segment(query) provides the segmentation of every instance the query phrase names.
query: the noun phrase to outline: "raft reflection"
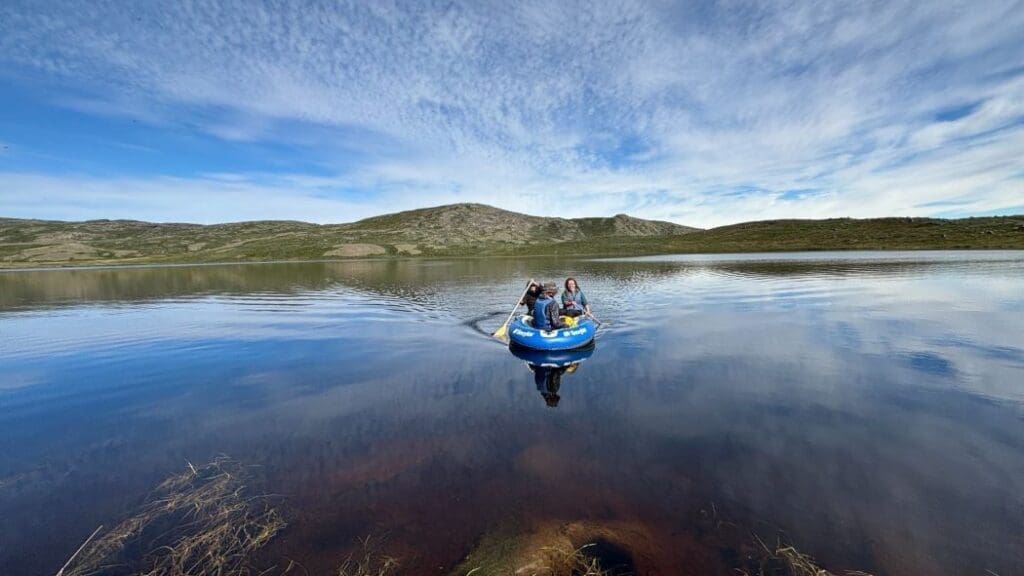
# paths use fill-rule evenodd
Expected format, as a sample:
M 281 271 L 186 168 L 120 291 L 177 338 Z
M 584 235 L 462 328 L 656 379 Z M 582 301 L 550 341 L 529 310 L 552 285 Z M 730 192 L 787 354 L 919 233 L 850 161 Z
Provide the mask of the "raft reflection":
M 556 408 L 561 398 L 559 394 L 562 375 L 566 373 L 572 374 L 576 372 L 580 364 L 595 353 L 596 344 L 592 342 L 587 346 L 571 350 L 547 351 L 535 350 L 511 344 L 508 349 L 516 357 L 526 362 L 527 366 L 534 376 L 534 382 L 538 391 L 544 399 L 548 407 Z

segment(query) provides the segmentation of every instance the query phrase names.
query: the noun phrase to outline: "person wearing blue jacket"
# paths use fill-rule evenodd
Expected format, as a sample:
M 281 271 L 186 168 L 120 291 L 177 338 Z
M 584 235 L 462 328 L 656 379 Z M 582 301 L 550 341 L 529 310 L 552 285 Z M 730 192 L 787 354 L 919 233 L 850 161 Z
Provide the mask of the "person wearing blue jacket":
M 541 330 L 550 331 L 569 326 L 563 322 L 560 316 L 560 307 L 555 298 L 558 292 L 557 285 L 552 282 L 546 282 L 543 286 L 543 291 L 534 304 L 532 311 L 534 327 Z

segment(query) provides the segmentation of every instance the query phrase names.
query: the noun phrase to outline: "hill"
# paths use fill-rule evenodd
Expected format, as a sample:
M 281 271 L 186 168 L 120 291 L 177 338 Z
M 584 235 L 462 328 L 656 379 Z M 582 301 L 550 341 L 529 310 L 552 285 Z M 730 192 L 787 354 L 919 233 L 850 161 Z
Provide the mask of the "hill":
M 211 225 L 166 223 L 160 224 L 127 220 L 99 220 L 79 222 L 9 219 L 0 218 L 0 265 L 7 266 L 100 263 L 193 262 L 344 258 L 382 256 L 450 256 L 514 252 L 518 249 L 535 252 L 557 243 L 593 243 L 604 245 L 617 240 L 650 237 L 667 238 L 694 232 L 695 228 L 619 215 L 608 218 L 567 219 L 531 216 L 479 204 L 456 204 L 389 214 L 345 224 L 321 225 L 290 221 L 261 221 Z
M 890 218 L 860 219 L 844 218 L 813 220 L 773 220 L 750 222 L 714 228 L 680 236 L 618 239 L 615 246 L 601 246 L 590 243 L 567 242 L 547 247 L 543 252 L 553 254 L 618 254 L 631 255 L 685 253 L 722 253 L 841 250 L 945 250 L 968 249 L 1024 249 L 1024 215 L 951 219 L 919 218 Z
M 212 225 L 140 222 L 127 220 L 102 220 L 70 222 L 0 218 L 0 267 L 61 265 L 335 259 L 368 257 L 413 256 L 560 255 L 633 255 L 675 253 L 825 250 L 1024 249 L 1024 215 L 957 219 L 907 218 L 799 220 L 777 220 L 745 223 L 704 230 L 625 216 L 569 219 L 532 216 L 478 204 L 457 204 L 395 213 L 344 224 L 321 225 L 290 221 L 262 221 Z
M 497 242 L 519 245 L 587 240 L 604 237 L 647 237 L 686 234 L 697 229 L 666 222 L 644 220 L 620 214 L 610 218 L 589 218 L 569 219 L 532 216 L 479 204 L 456 204 L 408 211 L 369 218 L 344 226 L 345 230 L 371 237 L 401 243 L 413 242 L 435 249 L 465 245 L 478 246 Z

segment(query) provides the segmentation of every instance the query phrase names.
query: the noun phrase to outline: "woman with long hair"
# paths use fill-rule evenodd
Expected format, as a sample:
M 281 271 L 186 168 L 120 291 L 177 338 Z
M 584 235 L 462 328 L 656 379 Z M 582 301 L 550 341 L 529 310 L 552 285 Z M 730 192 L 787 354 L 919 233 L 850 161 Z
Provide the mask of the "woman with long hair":
M 588 316 L 591 314 L 590 307 L 586 297 L 580 288 L 575 278 L 569 276 L 564 283 L 564 290 L 561 296 L 564 316 L 576 317 L 584 314 Z

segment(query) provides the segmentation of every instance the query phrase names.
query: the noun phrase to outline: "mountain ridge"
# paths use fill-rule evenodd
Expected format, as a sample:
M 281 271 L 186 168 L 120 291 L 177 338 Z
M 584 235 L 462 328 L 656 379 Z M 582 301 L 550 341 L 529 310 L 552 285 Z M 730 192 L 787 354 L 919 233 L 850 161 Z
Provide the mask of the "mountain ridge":
M 341 224 L 318 224 L 286 220 L 247 221 L 220 224 L 154 223 L 135 220 L 92 220 L 80 222 L 0 218 L 0 267 L 304 260 L 423 256 L 430 257 L 552 255 L 622 256 L 673 253 L 831 250 L 1024 249 L 1024 215 L 965 218 L 956 220 L 896 217 L 869 219 L 836 218 L 819 220 L 788 219 L 747 222 L 703 230 L 662 221 L 638 219 L 624 214 L 609 217 L 567 218 L 533 216 L 480 204 L 453 204 L 387 214 Z
M 698 229 L 663 221 L 645 220 L 621 214 L 612 217 L 570 218 L 533 216 L 480 204 L 463 203 L 416 209 L 371 217 L 347 223 L 318 224 L 288 220 L 243 221 L 219 224 L 157 223 L 127 219 L 110 220 L 104 219 L 75 222 L 49 220 L 0 218 L 0 265 L 86 263 L 120 263 L 174 261 L 341 258 L 379 256 L 454 255 L 492 250 L 497 246 L 528 246 L 534 244 L 589 241 L 601 238 L 666 237 L 694 232 Z

